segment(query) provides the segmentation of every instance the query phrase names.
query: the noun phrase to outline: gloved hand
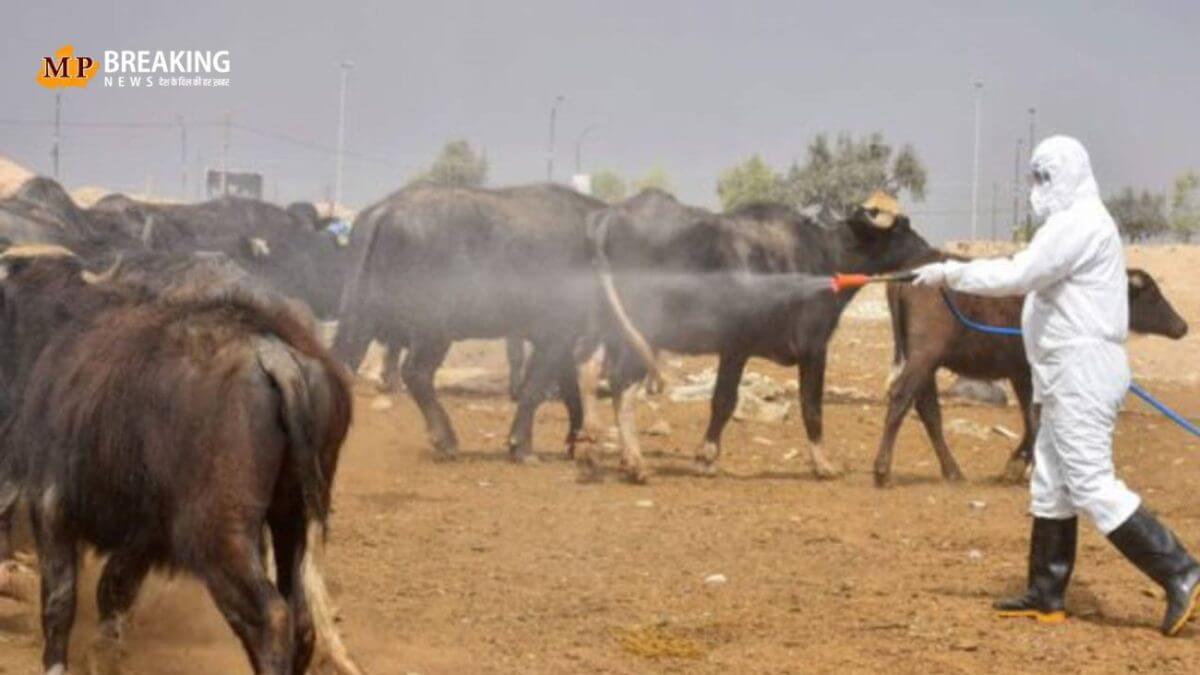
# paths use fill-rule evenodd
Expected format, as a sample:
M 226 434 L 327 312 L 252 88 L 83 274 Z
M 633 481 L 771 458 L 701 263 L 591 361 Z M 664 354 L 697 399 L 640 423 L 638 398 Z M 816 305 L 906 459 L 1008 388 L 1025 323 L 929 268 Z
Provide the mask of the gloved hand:
M 912 283 L 917 286 L 924 286 L 938 288 L 946 285 L 947 266 L 943 263 L 934 263 L 925 265 L 914 270 L 916 276 Z

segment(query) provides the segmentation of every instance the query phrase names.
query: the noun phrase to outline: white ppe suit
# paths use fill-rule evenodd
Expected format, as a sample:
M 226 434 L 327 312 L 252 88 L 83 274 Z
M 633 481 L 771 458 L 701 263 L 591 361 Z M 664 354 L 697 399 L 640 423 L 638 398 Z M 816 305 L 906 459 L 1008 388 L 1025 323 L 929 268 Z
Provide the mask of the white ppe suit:
M 1130 385 L 1130 373 L 1124 345 L 1128 330 L 1127 276 L 1118 228 L 1102 203 L 1085 148 L 1072 137 L 1054 136 L 1039 143 L 1030 162 L 1037 182 L 1030 195 L 1035 214 L 1046 219 L 1027 248 L 1011 258 L 941 263 L 939 269 L 926 270 L 955 291 L 992 296 L 1026 295 L 1022 316 L 1023 339 L 1033 376 L 1034 400 L 1041 404 L 1041 421 L 1036 440 L 1031 485 L 1033 516 L 1060 520 L 1085 512 L 1106 536 L 1136 511 L 1141 499 L 1115 477 L 1112 456 L 1112 435 L 1120 404 Z

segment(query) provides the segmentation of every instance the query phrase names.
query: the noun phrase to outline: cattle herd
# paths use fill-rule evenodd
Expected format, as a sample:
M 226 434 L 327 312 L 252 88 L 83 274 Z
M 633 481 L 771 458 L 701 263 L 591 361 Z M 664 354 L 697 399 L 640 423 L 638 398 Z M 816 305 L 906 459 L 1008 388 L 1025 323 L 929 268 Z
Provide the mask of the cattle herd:
M 0 562 L 12 557 L 11 526 L 20 506 L 29 513 L 40 572 L 44 668 L 63 674 L 73 619 L 81 544 L 106 556 L 97 591 L 102 638 L 115 643 L 144 578 L 153 570 L 188 572 L 201 580 L 241 642 L 256 673 L 303 673 L 317 656 L 344 673 L 358 672 L 336 632 L 319 566 L 339 454 L 353 415 L 350 375 L 374 340 L 387 346 L 385 381 L 408 391 L 423 416 L 436 458 L 453 460 L 459 447 L 454 425 L 434 386 L 434 376 L 455 340 L 507 339 L 514 413 L 505 448 L 515 462 L 536 462 L 532 441 L 536 411 L 544 400 L 561 399 L 569 415 L 563 446 L 586 482 L 602 475 L 594 429 L 596 381 L 606 376 L 618 431 L 621 475 L 633 483 L 648 479 L 635 428 L 635 386 L 661 387 L 660 352 L 717 355 L 719 363 L 707 429 L 695 452 L 698 474 L 713 474 L 747 360 L 758 357 L 797 367 L 800 403 L 814 473 L 836 478 L 840 464 L 823 449 L 822 405 L 828 345 L 853 292 L 832 293 L 827 278 L 838 272 L 877 274 L 907 269 L 945 255 L 929 246 L 889 196 L 878 193 L 826 224 L 782 204 L 755 204 L 722 214 L 684 205 L 667 193 L 651 189 L 613 206 L 555 184 L 489 189 L 413 184 L 360 212 L 348 239 L 331 233 L 310 203 L 282 207 L 238 197 L 184 205 L 149 204 L 114 195 L 81 209 L 55 181 L 35 177 L 0 205 Z M 1027 427 L 1007 472 L 1019 477 L 1029 461 L 1036 420 L 1030 401 L 1030 375 L 1020 339 L 972 333 L 956 320 L 938 291 L 895 283 L 887 288 L 896 348 L 887 413 L 874 471 L 877 485 L 887 485 L 897 430 L 914 405 L 948 481 L 963 477 L 943 436 L 934 373 L 944 367 L 966 376 L 1011 382 Z M 1188 329 L 1146 272 L 1130 270 L 1131 330 L 1180 338 Z M 952 294 L 950 300 L 978 322 L 1018 324 L 1021 301 Z M 338 322 L 331 346 L 321 338 L 320 321 Z

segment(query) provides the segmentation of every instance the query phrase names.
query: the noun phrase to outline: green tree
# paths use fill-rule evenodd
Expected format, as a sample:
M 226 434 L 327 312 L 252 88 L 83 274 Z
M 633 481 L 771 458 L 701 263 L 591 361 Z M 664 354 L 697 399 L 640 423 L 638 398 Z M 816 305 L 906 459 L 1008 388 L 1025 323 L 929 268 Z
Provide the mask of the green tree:
M 656 165 L 649 170 L 640 177 L 633 181 L 633 186 L 634 192 L 639 192 L 646 189 L 659 189 L 669 193 L 673 191 L 672 184 L 664 168 Z
M 1144 189 L 1139 193 L 1130 187 L 1126 187 L 1116 195 L 1105 201 L 1105 205 L 1117 224 L 1122 236 L 1130 242 L 1137 242 L 1166 232 L 1171 228 L 1166 211 L 1166 195 L 1152 193 Z
M 591 180 L 592 195 L 608 203 L 615 203 L 624 199 L 627 194 L 627 187 L 625 181 L 614 170 L 602 169 L 593 173 Z
M 462 138 L 446 142 L 439 156 L 427 171 L 420 175 L 416 180 L 441 185 L 476 187 L 485 185 L 488 168 L 486 157 L 477 154 L 467 141 Z
M 817 135 L 809 145 L 804 163 L 792 165 L 782 181 L 789 202 L 799 208 L 814 208 L 821 220 L 827 222 L 836 218 L 878 189 L 896 195 L 905 190 L 914 201 L 924 200 L 927 173 L 912 147 L 907 145 L 896 151 L 879 132 L 857 139 L 843 132 L 831 142 L 825 134 Z
M 1171 228 L 1183 242 L 1190 243 L 1192 238 L 1200 229 L 1200 175 L 1193 171 L 1189 171 L 1176 178 L 1174 183 L 1171 202 L 1170 221 Z
M 746 204 L 764 201 L 776 201 L 785 197 L 780 178 L 772 168 L 756 153 L 741 163 L 727 169 L 720 174 L 717 184 L 717 193 L 724 210 L 730 211 Z

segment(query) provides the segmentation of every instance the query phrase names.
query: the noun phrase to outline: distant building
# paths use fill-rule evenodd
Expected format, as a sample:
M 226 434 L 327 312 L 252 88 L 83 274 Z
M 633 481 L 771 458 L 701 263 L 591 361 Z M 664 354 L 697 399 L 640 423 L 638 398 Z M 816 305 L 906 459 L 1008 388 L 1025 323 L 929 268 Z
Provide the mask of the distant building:
M 248 171 L 232 171 L 224 172 L 219 170 L 209 169 L 206 175 L 206 194 L 209 199 L 217 198 L 225 195 L 257 199 L 262 199 L 264 179 L 261 173 Z

